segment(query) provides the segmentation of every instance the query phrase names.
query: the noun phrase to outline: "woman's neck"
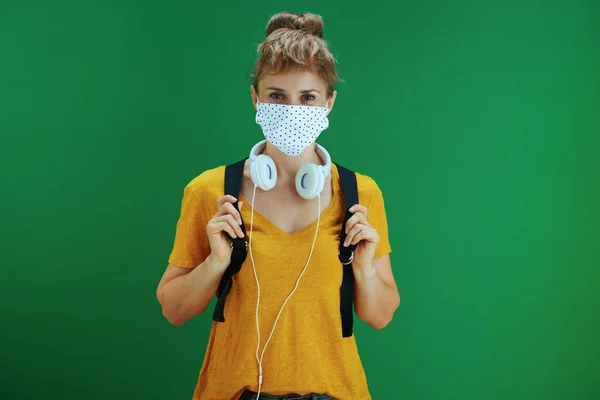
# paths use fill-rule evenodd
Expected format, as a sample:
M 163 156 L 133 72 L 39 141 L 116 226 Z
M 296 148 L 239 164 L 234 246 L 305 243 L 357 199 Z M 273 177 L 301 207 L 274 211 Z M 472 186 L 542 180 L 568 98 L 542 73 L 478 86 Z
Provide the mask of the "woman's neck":
M 267 141 L 264 153 L 265 154 L 272 158 L 277 168 L 278 176 L 278 181 L 285 182 L 295 181 L 296 172 L 304 165 L 310 163 L 314 163 L 318 165 L 323 165 L 324 161 L 319 156 L 316 151 L 316 144 L 314 143 L 308 146 L 302 153 L 297 156 L 287 156 L 269 142 Z

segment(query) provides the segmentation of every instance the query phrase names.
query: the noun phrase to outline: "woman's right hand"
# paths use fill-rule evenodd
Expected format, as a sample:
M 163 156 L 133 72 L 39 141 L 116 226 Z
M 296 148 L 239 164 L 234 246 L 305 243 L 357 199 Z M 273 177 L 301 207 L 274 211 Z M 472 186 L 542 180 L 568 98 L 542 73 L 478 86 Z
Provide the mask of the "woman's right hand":
M 242 221 L 240 214 L 233 204 L 238 200 L 229 194 L 217 199 L 218 211 L 208 223 L 206 228 L 211 250 L 209 257 L 221 267 L 225 268 L 229 265 L 231 258 L 231 243 L 230 236 L 233 238 L 243 238 L 244 236 L 240 225 Z M 243 202 L 239 202 L 240 210 Z

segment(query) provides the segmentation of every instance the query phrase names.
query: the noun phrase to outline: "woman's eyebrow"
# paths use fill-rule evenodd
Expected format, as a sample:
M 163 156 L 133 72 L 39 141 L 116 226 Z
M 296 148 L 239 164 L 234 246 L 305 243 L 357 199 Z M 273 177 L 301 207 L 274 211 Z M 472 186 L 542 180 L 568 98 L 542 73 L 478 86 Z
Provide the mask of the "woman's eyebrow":
M 272 90 L 276 91 L 285 92 L 285 90 L 280 88 L 272 87 L 268 87 L 267 90 Z
M 271 90 L 281 92 L 286 92 L 285 89 L 274 87 L 268 87 L 267 90 Z M 315 89 L 305 89 L 307 90 L 302 90 L 301 93 L 303 93 L 303 94 L 312 92 L 321 93 L 317 90 Z

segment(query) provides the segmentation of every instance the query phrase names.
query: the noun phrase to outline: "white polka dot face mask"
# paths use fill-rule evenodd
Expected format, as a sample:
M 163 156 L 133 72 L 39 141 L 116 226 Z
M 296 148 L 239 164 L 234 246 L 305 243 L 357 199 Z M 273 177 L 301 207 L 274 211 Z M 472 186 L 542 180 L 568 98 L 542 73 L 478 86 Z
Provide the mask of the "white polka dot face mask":
M 262 127 L 263 133 L 266 139 L 283 153 L 289 156 L 296 156 L 303 152 L 308 146 L 315 142 L 321 132 L 327 128 L 329 124 L 327 116 L 328 109 L 324 107 L 288 105 L 257 102 L 257 106 L 256 123 Z

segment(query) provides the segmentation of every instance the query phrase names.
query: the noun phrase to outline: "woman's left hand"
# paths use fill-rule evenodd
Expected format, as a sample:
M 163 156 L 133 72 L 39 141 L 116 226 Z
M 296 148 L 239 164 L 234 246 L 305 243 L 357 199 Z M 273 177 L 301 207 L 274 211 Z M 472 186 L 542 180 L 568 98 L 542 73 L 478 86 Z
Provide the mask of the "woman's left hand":
M 354 215 L 347 221 L 346 228 L 347 235 L 344 244 L 346 246 L 358 244 L 354 252 L 353 267 L 363 269 L 370 266 L 374 257 L 376 249 L 380 239 L 378 233 L 367 220 L 367 208 L 358 204 L 350 208 L 350 212 Z

